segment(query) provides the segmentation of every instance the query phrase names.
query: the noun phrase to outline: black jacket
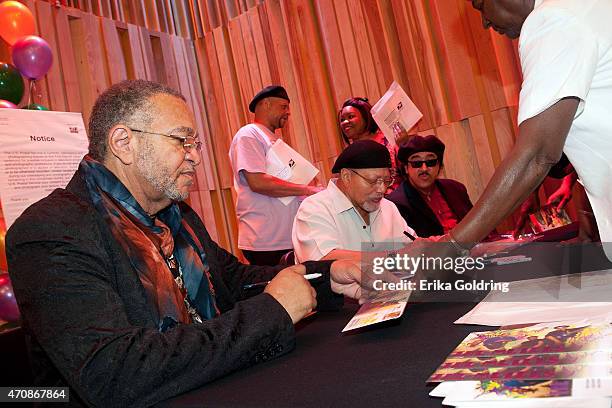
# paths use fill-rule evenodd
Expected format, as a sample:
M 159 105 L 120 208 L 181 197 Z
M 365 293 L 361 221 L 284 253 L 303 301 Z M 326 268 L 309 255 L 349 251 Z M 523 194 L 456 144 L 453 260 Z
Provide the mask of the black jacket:
M 221 316 L 199 324 L 180 325 L 161 334 L 144 289 L 128 258 L 91 202 L 81 175 L 77 172 L 65 190 L 59 189 L 27 209 L 10 228 L 6 236 L 9 271 L 23 319 L 23 325 L 29 345 L 37 385 L 70 387 L 70 402 L 100 406 L 147 406 L 195 388 L 230 372 L 288 352 L 295 346 L 294 327 L 288 314 L 272 296 L 263 293 L 244 300 L 243 284 L 271 279 L 282 268 L 244 265 L 212 240 L 198 215 L 187 205 L 181 205 L 184 217 L 204 245 Z M 316 285 L 319 305 L 337 304 L 338 298 L 332 294 L 329 283 L 329 262 L 308 264 L 309 272 L 321 272 L 325 275 Z
M 386 197 L 386 198 L 395 203 L 400 213 L 410 227 L 414 229 L 418 236 L 424 238 L 431 236 L 444 235 L 443 228 L 436 216 L 429 206 L 414 187 L 408 181 L 404 181 L 399 187 Z M 462 220 L 472 207 L 466 188 L 463 184 L 457 181 L 449 179 L 437 179 L 435 183 L 450 208 L 457 217 L 458 221 Z

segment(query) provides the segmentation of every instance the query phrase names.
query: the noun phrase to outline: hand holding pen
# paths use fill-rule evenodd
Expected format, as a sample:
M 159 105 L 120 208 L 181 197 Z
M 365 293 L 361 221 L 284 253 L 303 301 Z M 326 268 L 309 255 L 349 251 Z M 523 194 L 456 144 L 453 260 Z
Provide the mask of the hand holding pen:
M 243 289 L 248 290 L 246 289 L 251 289 L 264 287 L 268 285 L 271 281 L 261 281 L 263 282 L 259 282 L 243 285 Z M 320 273 L 311 273 L 313 274 L 309 274 L 303 275 L 304 279 L 309 280 L 319 278 L 323 275 Z

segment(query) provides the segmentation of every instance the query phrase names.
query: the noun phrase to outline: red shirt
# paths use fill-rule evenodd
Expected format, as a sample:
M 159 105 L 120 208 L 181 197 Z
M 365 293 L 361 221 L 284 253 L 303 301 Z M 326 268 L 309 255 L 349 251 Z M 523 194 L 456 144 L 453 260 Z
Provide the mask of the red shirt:
M 450 208 L 438 188 L 434 185 L 432 192 L 428 195 L 422 195 L 424 200 L 429 206 L 442 226 L 445 234 L 457 225 L 458 221 L 457 217 Z

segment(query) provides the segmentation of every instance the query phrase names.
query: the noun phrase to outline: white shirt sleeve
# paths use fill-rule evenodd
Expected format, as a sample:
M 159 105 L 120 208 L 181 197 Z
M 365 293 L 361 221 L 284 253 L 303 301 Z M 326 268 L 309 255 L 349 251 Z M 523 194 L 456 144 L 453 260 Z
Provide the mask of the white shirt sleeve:
M 338 239 L 338 232 L 333 222 L 333 218 L 328 213 L 329 210 L 324 206 L 307 199 L 306 199 L 299 208 L 294 221 L 292 235 L 292 241 L 295 253 L 297 263 L 313 260 L 319 260 L 335 249 L 340 248 L 340 243 Z
M 394 203 L 390 203 L 393 204 L 389 207 L 393 214 L 393 221 L 392 225 L 398 225 L 401 227 L 402 231 L 400 238 L 408 242 L 412 242 L 412 240 L 408 237 L 403 234 L 404 231 L 408 232 L 411 235 L 416 238 L 418 238 L 417 233 L 409 226 L 405 220 L 401 215 L 397 207 Z
M 576 97 L 581 99 L 576 118 L 582 113 L 584 106 L 598 62 L 598 44 L 589 27 L 578 23 L 575 18 L 566 11 L 547 7 L 533 11 L 526 21 L 521 33 L 519 51 L 523 76 L 523 81 L 520 97 L 518 120 L 519 125 L 524 121 L 541 113 L 565 97 Z
M 254 135 L 246 133 L 237 137 L 235 144 L 235 151 L 234 164 L 236 173 L 239 173 L 242 169 L 252 173 L 266 173 L 266 153 L 265 148 L 261 141 Z

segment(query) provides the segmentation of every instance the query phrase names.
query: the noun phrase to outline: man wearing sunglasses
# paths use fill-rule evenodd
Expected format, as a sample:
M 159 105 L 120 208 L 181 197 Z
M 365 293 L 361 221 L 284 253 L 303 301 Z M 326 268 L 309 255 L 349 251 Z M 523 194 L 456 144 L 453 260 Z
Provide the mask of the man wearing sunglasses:
M 440 236 L 452 229 L 465 215 L 473 207 L 464 184 L 454 180 L 438 178 L 439 173 L 443 166 L 443 159 L 445 147 L 444 143 L 434 135 L 424 136 L 414 135 L 400 145 L 398 152 L 398 160 L 406 174 L 406 180 L 394 191 L 388 196 L 389 200 L 395 203 L 401 215 L 420 237 Z
M 349 145 L 338 157 L 332 170 L 339 177 L 330 180 L 326 189 L 305 199 L 298 211 L 293 226 L 292 238 L 296 259 L 300 262 L 311 260 L 347 259 L 360 260 L 362 251 L 379 247 L 384 242 L 396 248 L 402 247 L 410 241 L 404 232 L 414 236 L 414 231 L 408 227 L 395 206 L 384 197 L 387 188 L 392 185 L 394 180 L 390 173 L 391 160 L 388 148 L 372 140 L 360 140 Z

